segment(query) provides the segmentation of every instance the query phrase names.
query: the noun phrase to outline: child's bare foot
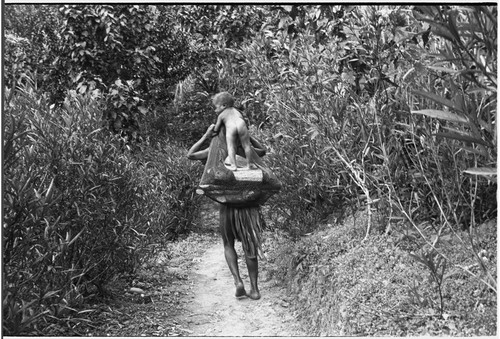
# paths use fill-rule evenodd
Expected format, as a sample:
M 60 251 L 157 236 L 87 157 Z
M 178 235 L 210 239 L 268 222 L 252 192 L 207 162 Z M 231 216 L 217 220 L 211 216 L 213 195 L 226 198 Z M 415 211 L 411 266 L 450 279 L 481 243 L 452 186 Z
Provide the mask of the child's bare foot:
M 236 290 L 235 297 L 240 298 L 238 297 L 242 297 L 246 295 L 246 292 L 243 283 L 240 283 L 236 285 Z
M 254 164 L 252 163 L 253 164 L 248 164 L 246 167 L 246 169 L 251 170 L 259 168 Z
M 261 298 L 260 292 L 255 290 L 251 290 L 253 291 L 249 291 L 251 292 L 247 294 L 248 297 L 254 300 L 257 300 Z

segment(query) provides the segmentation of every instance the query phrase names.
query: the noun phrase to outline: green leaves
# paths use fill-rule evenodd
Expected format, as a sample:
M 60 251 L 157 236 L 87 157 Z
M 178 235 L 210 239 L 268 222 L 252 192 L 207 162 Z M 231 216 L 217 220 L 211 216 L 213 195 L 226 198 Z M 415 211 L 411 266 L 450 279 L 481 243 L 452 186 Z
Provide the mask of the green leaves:
M 466 170 L 464 170 L 464 173 L 480 176 L 487 178 L 489 180 L 496 182 L 496 176 L 498 175 L 497 168 L 487 167 L 476 167 L 474 168 L 470 168 Z
M 436 118 L 445 120 L 453 122 L 466 123 L 469 121 L 465 118 L 451 112 L 432 109 L 425 109 L 423 110 L 412 110 L 411 113 L 414 114 L 419 114 L 427 116 L 432 118 Z
M 458 128 L 453 131 L 437 131 L 432 134 L 465 143 L 463 149 L 474 154 L 481 154 L 486 162 L 496 159 L 496 136 L 494 132 L 496 110 L 478 103 L 492 100 L 497 101 L 493 98 L 496 91 L 496 67 L 488 67 L 488 60 L 496 60 L 497 51 L 492 41 L 496 39 L 496 32 L 491 31 L 491 25 L 496 26 L 496 19 L 493 15 L 494 7 L 454 7 L 445 10 L 437 6 L 415 6 L 417 18 L 431 25 L 434 33 L 446 39 L 440 43 L 441 57 L 436 60 L 435 65 L 430 65 L 426 68 L 443 76 L 445 89 L 435 93 L 430 91 L 412 90 L 414 95 L 431 101 L 424 104 L 425 109 L 411 110 L 411 114 L 417 114 L 458 124 Z M 446 92 L 450 93 L 454 96 L 450 99 L 444 97 Z M 474 143 L 476 148 L 472 149 L 465 145 Z M 462 88 L 469 88 L 465 92 Z
M 451 132 L 439 132 L 434 134 L 432 134 L 438 137 L 442 137 L 461 141 L 468 143 L 474 143 L 480 145 L 488 146 L 489 144 L 484 141 L 481 139 L 475 138 L 469 135 L 463 133 Z M 446 119 L 446 120 L 453 121 L 453 120 Z
M 419 90 L 412 90 L 412 93 L 422 96 L 435 102 L 443 105 L 462 113 L 465 113 L 465 109 L 464 107 L 460 107 L 456 104 L 450 100 L 447 99 L 439 95 L 432 93 Z M 466 119 L 465 122 L 467 122 Z
M 100 126 L 102 114 L 102 98 L 91 94 L 82 95 L 73 90 L 67 97 L 63 108 L 47 107 L 45 98 L 26 88 L 23 95 L 16 93 L 4 114 L 8 125 L 4 147 L 8 167 L 4 167 L 4 198 L 3 233 L 4 295 L 10 295 L 4 302 L 12 306 L 10 319 L 4 322 L 4 332 L 14 335 L 34 334 L 35 325 L 44 317 L 43 331 L 48 322 L 74 315 L 86 296 L 82 295 L 85 285 L 95 284 L 103 294 L 103 286 L 117 274 L 132 272 L 142 260 L 146 260 L 169 240 L 186 231 L 194 217 L 193 209 L 197 205 L 193 200 L 195 183 L 191 175 L 194 171 L 193 165 L 185 157 L 185 151 L 177 147 L 167 146 L 137 158 L 138 148 L 134 154 L 120 147 L 120 141 L 96 126 Z M 25 317 L 21 306 L 25 300 L 35 300 L 26 307 Z M 132 96 L 133 103 L 139 102 Z

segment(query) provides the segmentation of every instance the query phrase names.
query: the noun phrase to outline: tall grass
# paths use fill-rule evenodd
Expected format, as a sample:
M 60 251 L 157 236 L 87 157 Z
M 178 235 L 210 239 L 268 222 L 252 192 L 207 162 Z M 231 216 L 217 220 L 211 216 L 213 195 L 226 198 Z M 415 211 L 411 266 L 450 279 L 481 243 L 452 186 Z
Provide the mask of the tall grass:
M 269 36 L 263 33 L 239 51 L 229 51 L 227 66 L 221 74 L 229 73 L 221 81 L 221 86 L 225 86 L 238 95 L 240 100 L 246 103 L 247 114 L 252 122 L 260 128 L 255 131 L 266 143 L 269 148 L 268 159 L 270 165 L 283 182 L 283 188 L 279 195 L 269 202 L 272 220 L 280 220 L 277 226 L 288 230 L 296 236 L 311 231 L 317 223 L 332 213 L 336 213 L 340 216 L 350 209 L 350 202 L 358 197 L 356 185 L 339 185 L 350 177 L 339 159 L 328 152 L 330 141 L 340 142 L 359 132 L 357 126 L 350 126 L 347 117 L 354 112 L 348 110 L 348 99 L 340 94 L 341 89 L 333 75 L 338 67 L 329 61 L 335 58 L 335 50 L 325 48 L 319 51 L 315 45 L 313 35 L 304 35 L 301 41 L 290 42 L 285 35 Z M 265 52 L 269 49 L 286 51 L 281 58 L 272 59 Z M 360 146 L 357 144 L 345 144 L 350 148 Z M 272 37 L 274 45 L 268 45 Z
M 3 328 L 6 334 L 43 334 L 43 323 L 55 319 L 84 317 L 86 300 L 93 295 L 101 297 L 108 295 L 107 283 L 118 274 L 131 274 L 142 263 L 164 247 L 168 241 L 188 229 L 195 214 L 194 187 L 190 173 L 196 172 L 184 155 L 184 151 L 174 146 L 156 147 L 145 145 L 135 145 L 132 151 L 106 129 L 101 127 L 102 101 L 97 91 L 84 96 L 70 91 L 62 108 L 47 105 L 47 97 L 36 92 L 34 81 L 27 76 L 23 85 L 15 90 L 10 103 L 5 106 L 4 177 L 3 277 Z
M 277 255 L 293 263 L 304 255 L 328 261 L 322 250 L 300 237 L 325 224 L 325 216 L 331 225 L 354 209 L 366 210 L 367 218 L 363 219 L 364 237 L 355 239 L 368 245 L 383 233 L 391 239 L 405 239 L 406 260 L 421 265 L 431 284 L 423 284 L 399 291 L 418 307 L 432 307 L 439 316 L 456 307 L 457 303 L 452 296 L 454 283 L 449 277 L 460 276 L 483 288 L 488 300 L 496 293 L 496 268 L 481 253 L 490 253 L 496 237 L 488 244 L 484 243 L 484 232 L 492 233 L 487 226 L 496 219 L 496 178 L 489 169 L 496 161 L 495 104 L 496 82 L 496 65 L 486 67 L 485 60 L 496 60 L 496 50 L 488 37 L 496 38 L 496 32 L 490 32 L 496 25 L 490 8 L 465 8 L 436 11 L 423 9 L 427 27 L 403 10 L 387 9 L 392 15 L 382 17 L 374 5 L 356 20 L 351 17 L 349 30 L 345 29 L 347 41 L 333 38 L 318 43 L 314 31 L 306 29 L 293 37 L 285 31 L 267 30 L 239 50 L 229 50 L 223 63 L 221 86 L 239 95 L 259 128 L 253 132 L 266 141 L 270 151 L 267 157 L 283 184 L 283 190 L 268 203 L 271 223 L 299 239 L 288 252 Z M 327 283 L 319 285 L 312 280 L 330 272 L 327 268 L 313 273 L 304 267 L 304 273 L 295 266 L 283 279 L 299 290 L 330 288 Z M 329 322 L 343 321 L 336 310 L 322 309 L 320 314 L 313 314 L 313 306 L 303 312 L 311 325 L 318 325 L 325 315 Z M 360 76 L 359 69 L 348 69 L 341 61 L 347 58 L 362 60 L 370 71 Z M 428 27 L 431 31 L 428 48 L 412 44 L 410 37 L 426 32 Z M 479 20 L 478 35 L 469 34 L 473 20 Z M 473 78 L 465 65 L 475 64 L 479 76 Z M 372 258 L 371 248 L 360 245 L 357 256 L 364 251 Z M 338 274 L 351 278 L 353 273 L 342 266 Z M 396 28 L 387 18 L 404 17 Z M 416 302 L 423 293 L 427 295 L 428 302 Z M 390 82 L 384 79 L 381 71 L 390 72 Z M 365 79 L 364 87 L 354 81 Z M 296 249 L 303 247 L 306 255 Z M 408 41 L 400 40 L 401 33 Z

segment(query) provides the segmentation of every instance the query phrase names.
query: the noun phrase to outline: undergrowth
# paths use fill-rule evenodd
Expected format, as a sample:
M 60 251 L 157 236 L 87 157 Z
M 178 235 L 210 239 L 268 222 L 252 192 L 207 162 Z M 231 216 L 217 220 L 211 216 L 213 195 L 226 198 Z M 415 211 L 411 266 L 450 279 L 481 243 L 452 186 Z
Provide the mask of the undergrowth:
M 266 245 L 270 252 L 267 266 L 273 278 L 285 286 L 292 300 L 294 313 L 308 329 L 310 335 L 345 336 L 379 336 L 451 335 L 455 336 L 496 335 L 496 294 L 483 283 L 458 267 L 446 267 L 441 292 L 444 299 L 444 309 L 440 308 L 438 287 L 427 269 L 409 254 L 418 247 L 414 242 L 417 238 L 396 229 L 389 235 L 384 234 L 374 235 L 363 241 L 367 221 L 366 212 L 359 212 L 339 225 L 329 224 L 320 231 L 292 243 L 284 234 L 268 239 Z M 488 223 L 481 226 L 478 232 L 483 254 L 482 259 L 494 273 L 496 279 L 496 229 L 494 223 Z M 481 279 L 481 271 L 475 262 L 462 253 L 454 251 L 455 243 L 451 241 L 435 247 L 450 255 L 452 260 L 462 263 Z
M 49 324 L 78 324 L 88 312 L 88 300 L 111 297 L 106 285 L 118 275 L 133 274 L 138 267 L 179 235 L 188 231 L 195 216 L 194 181 L 198 173 L 193 163 L 186 159 L 184 149 L 177 146 L 145 142 L 131 145 L 102 126 L 102 101 L 98 92 L 82 95 L 70 91 L 62 108 L 49 105 L 46 96 L 37 92 L 35 82 L 28 77 L 12 96 L 4 114 L 6 120 L 3 150 L 4 159 L 2 256 L 3 262 L 3 332 L 9 335 L 42 334 Z

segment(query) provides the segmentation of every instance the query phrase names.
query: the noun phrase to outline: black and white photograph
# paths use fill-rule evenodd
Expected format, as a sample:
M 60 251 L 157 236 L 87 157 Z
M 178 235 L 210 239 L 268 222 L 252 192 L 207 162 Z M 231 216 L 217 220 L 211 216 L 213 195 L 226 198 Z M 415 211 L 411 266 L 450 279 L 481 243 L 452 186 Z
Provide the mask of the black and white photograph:
M 496 2 L 364 2 L 115 2 L 2 1 L 2 306 L 2 337 L 27 337 L 497 337 L 497 66 L 498 7 Z

